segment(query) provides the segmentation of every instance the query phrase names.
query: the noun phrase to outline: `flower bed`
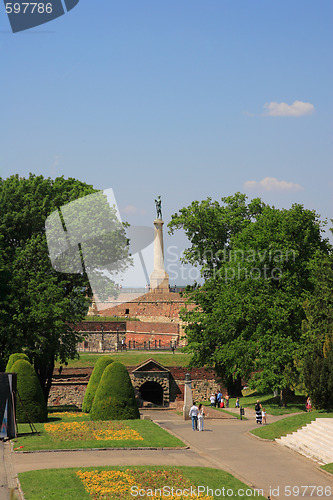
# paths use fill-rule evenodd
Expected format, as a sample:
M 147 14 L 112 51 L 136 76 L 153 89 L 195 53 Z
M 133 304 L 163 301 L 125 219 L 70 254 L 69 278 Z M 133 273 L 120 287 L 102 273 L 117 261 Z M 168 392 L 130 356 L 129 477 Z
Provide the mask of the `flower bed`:
M 122 422 L 104 421 L 97 422 L 89 421 L 83 422 L 71 422 L 49 423 L 44 424 L 44 428 L 53 440 L 68 441 L 83 441 L 95 439 L 100 440 L 143 440 L 143 437 L 137 432 Z
M 155 490 L 158 490 L 158 497 L 162 500 L 188 500 L 188 495 L 176 494 L 185 490 L 191 491 L 191 487 L 197 489 L 189 480 L 182 475 L 180 470 L 176 469 L 162 470 L 144 470 L 128 469 L 125 471 L 112 470 L 104 471 L 77 471 L 76 473 L 83 483 L 86 490 L 94 500 L 133 500 L 132 487 L 137 489 L 134 491 L 142 490 L 146 491 L 145 499 L 149 500 L 157 497 Z M 202 500 L 213 500 L 213 498 L 205 495 L 195 495 Z M 168 490 L 162 490 L 167 486 Z M 174 492 L 171 491 L 174 487 Z

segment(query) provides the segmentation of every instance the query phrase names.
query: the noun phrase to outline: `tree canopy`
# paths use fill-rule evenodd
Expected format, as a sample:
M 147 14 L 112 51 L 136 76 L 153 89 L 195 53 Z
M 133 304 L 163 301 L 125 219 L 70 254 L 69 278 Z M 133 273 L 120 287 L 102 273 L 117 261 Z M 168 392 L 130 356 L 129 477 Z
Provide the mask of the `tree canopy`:
M 322 225 L 316 213 L 299 205 L 294 205 L 288 210 L 281 210 L 264 205 L 258 198 L 246 204 L 246 196 L 237 193 L 232 197 L 222 198 L 223 205 L 209 200 L 200 203 L 196 202 L 173 216 L 169 226 L 172 231 L 183 228 L 190 239 L 191 247 L 185 254 L 185 260 L 200 266 L 205 280 L 203 286 L 195 286 L 187 292 L 187 297 L 197 305 L 196 310 L 184 312 L 183 319 L 187 322 L 186 331 L 188 343 L 187 350 L 193 354 L 192 364 L 198 366 L 206 365 L 213 366 L 226 384 L 230 392 L 239 392 L 241 379 L 249 380 L 260 390 L 281 390 L 294 386 L 299 377 L 296 357 L 302 346 L 301 324 L 305 317 L 303 303 L 313 288 L 311 264 L 317 255 L 329 255 L 329 244 L 322 236 Z M 205 215 L 205 206 L 210 214 Z
M 32 360 L 46 399 L 50 388 L 54 362 L 57 357 L 62 363 L 76 355 L 76 345 L 81 338 L 72 326 L 85 317 L 92 294 L 88 274 L 94 275 L 95 280 L 103 280 L 107 266 L 105 253 L 106 239 L 113 244 L 114 260 L 111 265 L 114 271 L 116 261 L 124 267 L 128 253 L 127 241 L 116 217 L 115 208 L 108 211 L 108 217 L 114 221 L 112 231 L 117 230 L 117 237 L 107 233 L 104 227 L 99 231 L 95 230 L 99 218 L 103 219 L 96 203 L 90 206 L 90 213 L 82 211 L 82 205 L 73 212 L 73 206 L 77 207 L 76 201 L 97 192 L 93 187 L 75 179 L 59 177 L 54 180 L 30 174 L 29 178 L 22 178 L 16 175 L 0 180 L 0 272 L 5 279 L 0 291 L 1 304 L 0 317 L 0 328 L 1 362 L 4 366 L 10 354 L 23 350 Z M 53 248 L 52 263 L 46 236 L 46 221 L 51 218 L 56 221 L 48 232 L 54 242 L 60 241 L 62 246 Z M 115 289 L 110 279 L 111 289 L 100 287 L 107 294 Z M 97 204 L 106 205 L 101 194 Z M 100 253 L 96 251 L 102 240 L 104 244 Z M 97 262 L 92 259 L 92 255 L 97 256 Z M 86 243 L 90 236 L 90 246 Z

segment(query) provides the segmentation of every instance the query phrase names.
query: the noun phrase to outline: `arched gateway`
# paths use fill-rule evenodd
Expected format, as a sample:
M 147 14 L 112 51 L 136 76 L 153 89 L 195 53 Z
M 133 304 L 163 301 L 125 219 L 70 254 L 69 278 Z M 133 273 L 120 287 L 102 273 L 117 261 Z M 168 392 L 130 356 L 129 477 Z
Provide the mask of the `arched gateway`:
M 132 380 L 134 388 L 140 392 L 142 399 L 160 405 L 168 405 L 170 398 L 170 371 L 151 358 L 132 371 Z

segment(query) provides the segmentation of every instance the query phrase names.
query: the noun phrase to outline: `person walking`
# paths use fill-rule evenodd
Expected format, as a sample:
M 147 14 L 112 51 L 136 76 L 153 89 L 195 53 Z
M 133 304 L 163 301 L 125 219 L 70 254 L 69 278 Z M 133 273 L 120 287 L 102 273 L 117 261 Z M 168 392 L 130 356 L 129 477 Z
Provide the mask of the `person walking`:
M 204 408 L 202 404 L 199 404 L 198 411 L 198 423 L 199 431 L 203 431 L 204 429 L 204 418 L 206 415 L 205 411 L 204 413 Z
M 215 396 L 216 395 L 212 394 L 211 393 L 210 402 L 211 407 L 214 407 L 215 405 Z
M 312 404 L 310 398 L 311 397 L 308 397 L 306 403 L 306 411 L 309 412 L 312 410 Z
M 255 405 L 256 419 L 256 423 L 258 424 L 262 424 L 262 407 L 259 400 L 258 399 Z
M 238 396 L 235 403 L 235 408 L 240 408 L 240 399 Z
M 228 393 L 225 397 L 225 407 L 228 408 L 229 408 L 229 397 Z
M 199 408 L 197 407 L 195 402 L 193 402 L 193 404 L 191 408 L 190 407 L 189 416 L 191 417 L 192 423 L 192 429 L 193 431 L 198 430 L 198 420 Z

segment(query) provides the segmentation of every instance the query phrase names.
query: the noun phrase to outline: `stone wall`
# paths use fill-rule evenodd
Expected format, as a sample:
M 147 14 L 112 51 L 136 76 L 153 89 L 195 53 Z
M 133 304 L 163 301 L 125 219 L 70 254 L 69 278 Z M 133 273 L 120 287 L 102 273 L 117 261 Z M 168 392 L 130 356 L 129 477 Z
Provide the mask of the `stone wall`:
M 81 409 L 85 391 L 93 368 L 69 369 L 65 367 L 60 375 L 56 369 L 55 372 L 48 402 L 49 405 L 62 405 L 73 404 Z M 220 388 L 225 395 L 225 390 L 219 383 L 215 376 L 214 372 L 203 369 L 194 369 L 189 371 L 192 381 L 193 399 L 198 401 L 203 400 L 208 400 L 211 394 L 217 392 Z M 161 384 L 164 390 L 164 400 L 172 403 L 183 400 L 184 394 L 184 381 L 187 370 L 180 367 L 167 367 L 170 372 L 169 385 L 167 390 L 165 383 L 161 377 Z M 135 367 L 127 367 L 133 384 L 138 390 L 140 385 L 132 374 Z M 152 372 L 151 377 L 156 377 L 159 375 Z M 147 380 L 143 376 L 143 382 Z

